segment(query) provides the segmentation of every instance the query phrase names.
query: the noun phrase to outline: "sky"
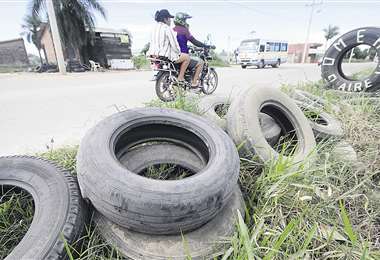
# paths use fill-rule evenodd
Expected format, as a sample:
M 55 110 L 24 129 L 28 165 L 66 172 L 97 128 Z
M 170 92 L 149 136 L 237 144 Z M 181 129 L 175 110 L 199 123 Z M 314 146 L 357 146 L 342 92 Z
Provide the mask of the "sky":
M 310 17 L 312 0 L 191 0 L 187 1 L 169 0 L 99 0 L 105 8 L 107 13 L 107 19 L 97 16 L 96 19 L 98 27 L 118 29 L 127 29 L 133 34 L 133 50 L 138 51 L 149 41 L 151 29 L 155 22 L 153 18 L 155 11 L 163 8 L 168 9 L 173 15 L 177 12 L 185 12 L 193 16 L 189 21 L 191 33 L 199 40 L 204 41 L 209 33 L 212 41 L 219 51 L 223 49 L 232 51 L 238 47 L 240 42 L 244 39 L 252 37 L 283 40 L 287 40 L 291 43 L 300 43 L 305 42 L 308 22 Z M 324 35 L 322 30 L 330 24 L 338 26 L 341 34 L 353 29 L 366 26 L 375 26 L 380 27 L 379 11 L 380 5 L 380 0 L 315 0 L 313 16 L 310 33 L 310 42 L 325 43 Z M 0 41 L 16 38 L 20 37 L 22 19 L 28 11 L 28 6 L 32 0 L 0 0 Z M 27 51 L 31 53 L 37 53 L 33 45 L 26 43 Z M 254 35 L 249 33 L 255 31 Z

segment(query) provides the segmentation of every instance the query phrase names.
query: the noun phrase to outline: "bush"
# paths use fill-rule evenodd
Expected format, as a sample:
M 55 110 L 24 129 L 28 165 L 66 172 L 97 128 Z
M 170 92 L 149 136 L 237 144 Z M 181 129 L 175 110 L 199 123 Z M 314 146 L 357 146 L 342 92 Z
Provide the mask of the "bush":
M 137 55 L 139 56 L 134 56 L 133 58 L 133 62 L 136 69 L 145 69 L 150 68 L 150 63 L 148 59 L 142 54 Z

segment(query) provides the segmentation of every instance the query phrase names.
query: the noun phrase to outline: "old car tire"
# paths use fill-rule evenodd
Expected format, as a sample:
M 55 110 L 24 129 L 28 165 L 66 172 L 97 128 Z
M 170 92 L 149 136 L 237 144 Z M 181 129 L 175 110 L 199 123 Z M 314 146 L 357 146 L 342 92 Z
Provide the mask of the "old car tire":
M 78 179 L 83 196 L 89 199 L 97 210 L 112 221 L 122 226 L 138 232 L 157 234 L 176 234 L 194 229 L 201 226 L 217 215 L 231 196 L 239 174 L 239 159 L 236 148 L 231 140 L 220 128 L 200 117 L 190 113 L 171 109 L 147 108 L 140 108 L 121 112 L 104 119 L 87 133 L 81 143 L 77 158 Z M 145 178 L 136 174 L 121 164 L 119 160 L 128 149 L 144 143 L 167 142 L 182 145 L 191 149 L 207 162 L 207 166 L 193 176 L 179 180 L 172 180 L 168 181 Z
M 238 209 L 244 217 L 244 203 L 243 198 L 238 186 L 236 185 L 231 198 L 218 215 L 206 224 L 195 230 L 190 232 L 177 235 L 149 235 L 132 231 L 119 226 L 115 224 L 97 212 L 94 218 L 100 233 L 108 243 L 114 246 L 124 255 L 129 259 L 140 260 L 181 260 L 190 258 L 194 260 L 215 259 L 215 257 L 221 255 L 227 250 L 226 243 L 220 243 L 220 239 L 233 236 L 236 226 L 236 218 Z
M 325 54 L 321 65 L 322 77 L 328 84 L 328 86 L 334 89 L 351 92 L 370 91 L 374 91 L 378 89 L 380 85 L 380 59 L 378 63 L 376 70 L 368 77 L 362 80 L 357 80 L 351 79 L 342 72 L 342 62 L 345 54 L 354 47 L 363 44 L 367 44 L 376 48 L 377 52 L 377 56 L 380 57 L 380 48 L 377 48 L 380 44 L 380 28 L 374 27 L 363 27 L 351 31 L 343 35 L 336 40 L 334 42 L 328 49 Z
M 319 140 L 323 139 L 327 139 L 332 137 L 337 139 L 343 137 L 344 134 L 341 122 L 333 116 L 326 112 L 318 108 L 314 108 L 311 106 L 300 101 L 295 101 L 299 108 L 305 113 L 315 112 L 318 116 L 315 120 L 309 119 L 310 125 L 313 130 L 315 138 Z
M 198 112 L 204 117 L 213 122 L 219 126 L 224 130 L 227 131 L 227 118 L 222 118 L 216 113 L 217 105 L 224 105 L 229 107 L 231 103 L 231 99 L 226 96 L 215 95 L 213 96 L 208 96 L 204 97 L 199 101 L 198 106 Z M 271 117 L 263 113 L 260 113 L 260 123 L 262 127 L 265 137 L 270 144 L 273 145 L 278 141 L 281 133 L 281 129 Z
M 212 95 L 210 96 L 206 96 L 200 99 L 198 105 L 198 111 L 202 116 L 206 118 L 220 127 L 224 130 L 226 130 L 226 119 L 221 117 L 216 112 L 217 107 L 220 106 L 224 106 L 226 113 L 231 102 L 231 99 L 226 96 L 216 95 Z
M 297 106 L 289 97 L 278 90 L 274 88 L 262 87 L 254 87 L 242 92 L 239 97 L 234 99 L 227 115 L 227 125 L 228 133 L 237 145 L 241 147 L 240 152 L 245 155 L 257 154 L 264 162 L 279 158 L 279 153 L 272 148 L 265 138 L 259 122 L 259 115 L 261 112 L 270 115 L 282 129 L 282 135 L 289 133 L 294 133 L 294 137 L 296 137 L 298 149 L 295 152 L 293 159 L 294 163 L 302 161 L 311 153 L 315 146 L 315 139 L 312 130 L 308 121 L 301 110 Z
M 62 234 L 68 244 L 75 242 L 80 236 L 84 227 L 87 209 L 82 199 L 76 179 L 67 172 L 58 168 L 53 164 L 45 160 L 33 157 L 19 156 L 11 157 L 0 157 L 0 185 L 13 186 L 23 189 L 33 196 L 35 208 L 35 213 L 29 229 L 21 241 L 5 259 L 61 259 L 67 257 L 64 247 L 64 242 L 61 238 Z

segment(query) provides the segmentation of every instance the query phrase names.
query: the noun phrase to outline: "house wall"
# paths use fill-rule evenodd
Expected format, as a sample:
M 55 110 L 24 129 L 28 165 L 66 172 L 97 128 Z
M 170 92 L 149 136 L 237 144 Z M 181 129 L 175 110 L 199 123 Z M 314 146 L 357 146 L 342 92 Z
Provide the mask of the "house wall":
M 3 66 L 28 66 L 29 62 L 27 54 L 25 47 L 24 40 L 22 38 L 18 39 L 0 42 L 0 65 Z
M 57 61 L 55 52 L 54 45 L 49 27 L 45 29 L 41 38 L 41 41 L 42 47 L 44 50 L 45 58 L 47 59 L 47 63 L 52 64 L 57 64 Z
M 304 49 L 304 44 L 300 43 L 302 44 L 289 44 L 288 47 L 288 61 L 292 63 L 301 63 Z M 309 48 L 307 48 L 307 56 L 305 57 L 308 57 L 308 53 Z M 308 58 L 306 59 L 308 63 Z

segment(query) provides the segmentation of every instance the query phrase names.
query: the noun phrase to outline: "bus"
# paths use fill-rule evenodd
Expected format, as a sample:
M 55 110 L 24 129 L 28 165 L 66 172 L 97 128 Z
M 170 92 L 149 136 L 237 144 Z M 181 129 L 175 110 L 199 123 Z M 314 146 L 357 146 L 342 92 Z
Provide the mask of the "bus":
M 275 40 L 255 39 L 248 39 L 242 41 L 239 47 L 238 51 L 238 55 L 240 62 L 241 67 L 244 69 L 248 66 L 255 66 L 258 68 L 263 68 L 267 65 L 269 65 L 276 68 L 287 61 L 288 51 L 288 42 L 286 41 Z

